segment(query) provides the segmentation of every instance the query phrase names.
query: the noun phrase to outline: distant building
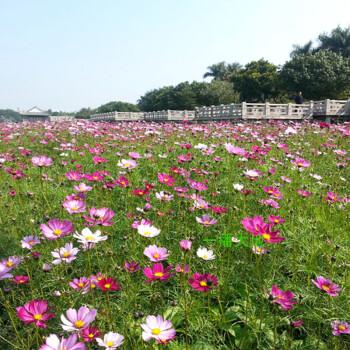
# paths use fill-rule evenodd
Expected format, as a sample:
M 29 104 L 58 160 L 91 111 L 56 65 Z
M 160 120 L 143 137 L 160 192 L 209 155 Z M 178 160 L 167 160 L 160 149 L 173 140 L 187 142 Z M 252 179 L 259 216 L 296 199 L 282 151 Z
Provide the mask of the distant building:
M 50 115 L 49 120 L 55 122 L 67 121 L 71 121 L 75 119 L 74 116 L 64 115 L 61 115 L 57 116 L 51 116 Z
M 20 112 L 19 112 L 23 120 L 30 121 L 48 121 L 50 116 L 50 113 L 47 111 L 42 110 L 36 106 L 26 111 Z

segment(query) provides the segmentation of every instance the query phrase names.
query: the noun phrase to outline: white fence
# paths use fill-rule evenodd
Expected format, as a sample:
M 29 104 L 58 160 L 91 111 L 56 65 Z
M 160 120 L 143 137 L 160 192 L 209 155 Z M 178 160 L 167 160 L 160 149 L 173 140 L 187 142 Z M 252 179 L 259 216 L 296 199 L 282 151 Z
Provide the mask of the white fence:
M 91 121 L 133 121 L 137 120 L 154 121 L 178 121 L 193 120 L 198 121 L 248 119 L 310 119 L 314 116 L 335 116 L 350 115 L 350 100 L 328 100 L 313 101 L 303 104 L 296 104 L 250 103 L 243 102 L 238 104 L 233 104 L 204 107 L 198 107 L 193 111 L 189 111 L 167 110 L 151 112 L 115 112 L 93 115 Z

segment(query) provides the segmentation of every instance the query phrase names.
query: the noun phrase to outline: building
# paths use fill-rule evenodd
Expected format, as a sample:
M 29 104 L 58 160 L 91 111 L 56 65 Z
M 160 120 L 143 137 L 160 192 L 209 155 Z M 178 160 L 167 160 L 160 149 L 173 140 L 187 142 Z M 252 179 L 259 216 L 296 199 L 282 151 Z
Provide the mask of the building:
M 23 120 L 28 121 L 48 121 L 50 118 L 50 113 L 47 111 L 42 110 L 36 106 L 26 111 L 20 112 L 19 112 Z

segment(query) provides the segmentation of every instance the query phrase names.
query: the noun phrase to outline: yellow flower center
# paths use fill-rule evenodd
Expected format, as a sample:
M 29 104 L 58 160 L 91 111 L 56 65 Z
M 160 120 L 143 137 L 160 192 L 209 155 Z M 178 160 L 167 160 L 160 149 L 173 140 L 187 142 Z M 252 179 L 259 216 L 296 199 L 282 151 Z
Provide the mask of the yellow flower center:
M 343 331 L 347 328 L 343 325 L 339 325 L 341 326 L 338 326 L 338 329 L 341 331 Z
M 152 256 L 156 259 L 160 258 L 159 257 L 159 254 L 157 253 L 156 253 Z
M 81 282 L 79 282 L 78 285 L 79 287 L 83 287 L 85 285 Z
M 62 234 L 62 230 L 58 229 L 54 229 L 53 231 L 54 235 L 59 236 Z
M 114 342 L 112 341 L 107 341 L 106 345 L 109 347 L 112 347 L 114 344 Z
M 325 285 L 323 285 L 322 288 L 323 290 L 328 291 L 330 290 L 329 286 Z
M 42 314 L 35 314 L 34 317 L 35 320 L 41 320 L 42 318 Z
M 76 206 L 72 206 L 71 209 L 73 211 L 77 211 L 79 208 Z
M 262 235 L 265 240 L 270 240 L 271 236 L 272 235 L 266 233 Z
M 70 256 L 71 255 L 70 252 L 64 252 L 63 255 L 64 258 L 66 258 Z
M 152 330 L 152 334 L 155 335 L 159 335 L 161 333 L 161 329 L 157 328 L 153 328 Z
M 199 285 L 203 287 L 207 286 L 207 285 L 206 281 L 202 281 L 198 284 L 201 284 Z
M 145 230 L 144 235 L 149 236 L 147 235 L 151 235 L 151 232 L 150 231 L 146 231 Z
M 15 264 L 11 261 L 8 261 L 6 264 L 7 267 L 11 267 Z
M 161 272 L 156 272 L 154 275 L 157 277 L 163 277 L 164 274 Z
M 94 240 L 95 237 L 91 235 L 85 237 L 86 241 L 90 241 Z
M 275 224 L 276 223 L 279 223 L 279 220 L 278 219 L 274 219 Z
M 204 224 L 209 225 L 210 223 L 207 219 L 206 221 L 205 219 Z
M 94 334 L 90 333 L 89 332 L 88 337 L 92 339 L 94 336 Z
M 108 283 L 103 286 L 107 289 L 110 289 L 111 288 L 111 284 Z
M 208 259 L 208 255 L 206 253 L 204 256 L 203 254 L 203 259 Z
M 80 320 L 77 320 L 74 324 L 76 328 L 82 328 L 84 325 L 84 321 Z

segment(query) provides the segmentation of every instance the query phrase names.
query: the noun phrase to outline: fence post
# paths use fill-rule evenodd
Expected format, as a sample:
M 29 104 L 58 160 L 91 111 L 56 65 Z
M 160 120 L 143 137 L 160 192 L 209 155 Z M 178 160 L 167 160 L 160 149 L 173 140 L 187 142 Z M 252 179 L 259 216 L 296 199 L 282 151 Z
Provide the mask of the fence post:
M 267 118 L 268 118 L 268 117 L 270 113 L 270 106 L 268 102 L 266 102 L 265 105 L 264 117 Z
M 241 106 L 242 105 L 241 111 L 242 115 L 241 116 L 243 120 L 246 116 L 247 110 L 246 102 L 242 102 Z
M 288 103 L 287 110 L 287 114 L 289 118 L 292 114 L 292 104 L 290 103 Z
M 312 100 L 310 100 L 309 118 L 313 116 L 314 112 L 314 101 Z
M 330 110 L 330 99 L 326 99 L 325 102 L 325 115 L 328 115 Z

